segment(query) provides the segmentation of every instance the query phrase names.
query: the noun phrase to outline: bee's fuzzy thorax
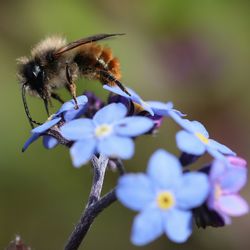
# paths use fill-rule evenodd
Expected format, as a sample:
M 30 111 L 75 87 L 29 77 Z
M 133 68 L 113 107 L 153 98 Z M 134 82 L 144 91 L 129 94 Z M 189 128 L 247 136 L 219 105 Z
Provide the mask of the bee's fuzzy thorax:
M 43 55 L 45 51 L 57 50 L 66 45 L 66 39 L 60 36 L 51 36 L 46 38 L 40 42 L 35 46 L 34 47 L 31 51 L 31 56 L 34 57 L 41 55 Z

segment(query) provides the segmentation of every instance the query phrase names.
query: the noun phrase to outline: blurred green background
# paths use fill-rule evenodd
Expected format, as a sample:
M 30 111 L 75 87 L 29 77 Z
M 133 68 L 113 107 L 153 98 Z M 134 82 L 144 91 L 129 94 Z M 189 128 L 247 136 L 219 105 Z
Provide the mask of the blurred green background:
M 29 54 L 31 47 L 42 38 L 51 34 L 62 34 L 70 41 L 97 33 L 125 32 L 126 36 L 116 38 L 103 42 L 110 46 L 121 61 L 124 83 L 137 91 L 147 100 L 173 101 L 176 108 L 188 114 L 190 119 L 197 119 L 205 124 L 212 137 L 229 146 L 244 158 L 249 159 L 250 139 L 249 127 L 250 119 L 249 111 L 250 105 L 250 28 L 250 2 L 245 0 L 233 1 L 214 0 L 208 1 L 191 0 L 187 1 L 168 0 L 106 1 L 33 1 L 29 0 L 17 1 L 12 0 L 0 2 L 0 56 L 1 60 L 0 75 L 1 79 L 0 104 L 1 113 L 0 134 L 0 249 L 3 249 L 16 234 L 20 234 L 34 250 L 52 250 L 63 249 L 64 244 L 85 205 L 91 183 L 91 169 L 88 165 L 77 170 L 72 167 L 68 150 L 62 147 L 49 151 L 43 148 L 41 141 L 36 142 L 23 154 L 20 149 L 28 137 L 30 128 L 24 112 L 18 83 L 16 76 L 16 58 Z M 219 229 L 194 230 L 193 234 L 186 244 L 179 245 L 173 244 L 163 237 L 142 249 L 167 249 L 250 249 L 250 215 L 234 219 L 232 226 Z M 130 229 L 134 213 L 116 203 L 99 216 L 90 231 L 84 244 L 80 249 L 138 249 L 129 242 Z M 125 163 L 129 171 L 144 171 L 149 157 L 156 148 L 162 147 L 178 154 L 174 140 L 175 124 L 165 121 L 163 127 L 153 139 L 149 137 L 142 138 L 137 141 L 135 158 Z M 81 80 L 78 85 L 78 94 L 87 89 L 93 90 L 105 99 L 107 94 L 98 83 Z M 42 102 L 33 98 L 28 98 L 32 113 L 36 120 L 46 120 Z M 117 174 L 109 172 L 106 178 L 104 191 L 111 189 L 116 184 Z M 250 185 L 241 192 L 249 202 Z M 62 91 L 65 98 L 70 98 L 67 92 Z

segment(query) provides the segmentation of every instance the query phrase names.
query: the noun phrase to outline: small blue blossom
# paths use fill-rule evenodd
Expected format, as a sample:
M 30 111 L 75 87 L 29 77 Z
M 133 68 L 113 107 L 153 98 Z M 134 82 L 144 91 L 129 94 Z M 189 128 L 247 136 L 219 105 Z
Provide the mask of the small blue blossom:
M 84 95 L 77 97 L 78 109 L 75 109 L 75 102 L 73 99 L 69 101 L 64 103 L 54 116 L 57 117 L 60 115 L 63 115 L 64 120 L 67 122 L 79 117 L 84 114 L 85 110 L 86 112 L 86 107 L 88 102 L 88 98 Z
M 206 174 L 197 172 L 182 173 L 182 168 L 178 159 L 169 153 L 163 150 L 157 150 L 150 158 L 147 170 L 147 174 L 140 173 L 136 174 L 126 174 L 119 179 L 116 193 L 119 200 L 122 204 L 131 209 L 140 212 L 135 218 L 133 223 L 131 239 L 134 245 L 144 245 L 154 240 L 158 237 L 165 233 L 172 241 L 179 243 L 186 241 L 191 234 L 192 230 L 192 214 L 191 209 L 201 205 L 208 196 L 209 188 L 209 182 Z
M 143 101 L 139 95 L 133 90 L 129 88 L 127 88 L 131 96 L 130 96 L 125 93 L 119 88 L 117 86 L 111 87 L 107 85 L 104 85 L 103 88 L 123 97 L 124 97 L 132 101 L 138 105 L 150 114 L 148 117 L 154 121 L 157 129 L 161 124 L 162 120 L 162 117 L 170 117 L 178 123 L 181 116 L 186 116 L 179 111 L 175 109 L 173 109 L 173 103 L 171 102 L 165 103 L 157 101 Z
M 148 112 L 152 115 L 154 115 L 154 113 L 150 106 L 144 101 L 142 99 L 135 91 L 129 88 L 126 88 L 131 95 L 132 96 L 130 96 L 121 90 L 119 87 L 115 86 L 112 87 L 107 85 L 104 85 L 103 88 L 118 95 L 125 97 L 129 99 L 134 102 L 134 103 L 139 105 L 140 109 L 146 110 Z
M 85 106 L 88 100 L 86 96 L 79 96 L 78 98 L 77 96 L 78 107 L 79 107 L 76 111 L 75 107 L 75 103 L 73 99 L 63 104 L 59 110 L 53 115 L 44 123 L 42 125 L 38 126 L 31 131 L 32 135 L 31 136 L 25 143 L 22 149 L 22 153 L 23 152 L 29 147 L 29 145 L 35 141 L 49 129 L 54 126 L 58 124 L 61 120 L 68 121 L 69 121 L 76 118 L 83 114 L 85 110 Z M 43 144 L 45 148 L 50 149 L 54 147 L 58 144 L 58 142 L 54 137 L 46 135 L 44 135 L 43 138 Z
M 214 140 L 209 138 L 209 135 L 206 129 L 200 122 L 196 121 L 190 121 L 186 119 L 180 117 L 176 119 L 177 123 L 185 129 L 180 131 L 176 135 L 176 140 L 178 148 L 182 151 L 189 154 L 193 155 L 197 155 L 199 156 L 207 152 L 215 158 L 225 159 L 224 155 L 236 155 L 233 151 L 224 145 Z
M 171 118 L 178 123 L 179 119 L 181 119 L 182 116 L 185 116 L 185 114 L 184 114 L 179 111 L 175 109 L 173 109 L 173 103 L 171 102 L 165 103 L 157 101 L 147 101 L 146 103 L 148 104 L 155 114 L 152 117 L 151 115 L 147 116 L 155 122 L 155 128 L 159 128 L 163 120 L 163 117 L 169 117 Z
M 32 135 L 31 136 L 25 143 L 22 149 L 22 153 L 23 152 L 29 147 L 29 145 L 35 141 L 44 133 L 49 129 L 54 126 L 61 121 L 62 118 L 60 117 L 53 117 L 52 119 L 37 127 L 32 130 L 31 131 Z M 58 144 L 57 140 L 50 136 L 46 136 L 43 140 L 44 146 L 48 148 L 52 148 L 56 146 Z
M 149 131 L 153 127 L 153 123 L 149 118 L 139 116 L 125 117 L 127 113 L 126 107 L 120 103 L 112 103 L 99 110 L 94 116 L 93 119 L 83 118 L 71 121 L 67 123 L 60 128 L 62 135 L 68 140 L 75 142 L 70 149 L 71 156 L 75 167 L 79 167 L 89 161 L 95 153 L 100 153 L 108 157 L 115 158 L 128 159 L 132 157 L 134 153 L 134 143 L 132 138 L 143 134 Z

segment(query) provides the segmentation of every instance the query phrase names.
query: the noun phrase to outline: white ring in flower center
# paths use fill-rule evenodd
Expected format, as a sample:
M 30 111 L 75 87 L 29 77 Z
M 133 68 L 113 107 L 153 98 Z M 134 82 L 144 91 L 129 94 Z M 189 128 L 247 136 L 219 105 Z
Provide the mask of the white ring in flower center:
M 107 124 L 104 124 L 97 126 L 95 130 L 95 133 L 96 137 L 100 138 L 105 137 L 111 134 L 112 130 L 112 126 L 111 126 Z

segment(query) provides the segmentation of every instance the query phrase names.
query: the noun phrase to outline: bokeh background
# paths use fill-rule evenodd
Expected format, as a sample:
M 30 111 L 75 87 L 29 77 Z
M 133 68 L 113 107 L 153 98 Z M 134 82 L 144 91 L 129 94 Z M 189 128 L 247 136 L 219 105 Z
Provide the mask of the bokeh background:
M 21 147 L 29 135 L 29 126 L 23 109 L 19 87 L 16 76 L 16 58 L 28 54 L 32 46 L 41 39 L 51 34 L 62 34 L 70 41 L 97 33 L 126 32 L 125 36 L 103 42 L 110 46 L 121 61 L 124 83 L 137 91 L 147 100 L 173 101 L 176 108 L 188 114 L 190 119 L 194 119 L 204 122 L 212 137 L 229 146 L 246 159 L 250 159 L 250 135 L 249 131 L 250 115 L 250 60 L 250 2 L 245 0 L 231 1 L 215 0 L 208 1 L 144 0 L 130 1 L 102 0 L 82 1 L 33 1 L 29 0 L 17 1 L 0 1 L 0 107 L 1 111 L 0 134 L 0 249 L 3 249 L 16 234 L 20 234 L 34 250 L 54 250 L 63 249 L 64 244 L 85 205 L 91 183 L 91 169 L 88 165 L 78 169 L 73 169 L 67 148 L 59 147 L 50 151 L 44 149 L 40 140 L 32 145 L 26 153 L 21 153 Z M 231 226 L 218 229 L 194 230 L 192 237 L 184 245 L 175 245 L 163 237 L 142 249 L 148 250 L 175 249 L 250 249 L 250 215 L 240 218 L 236 218 Z M 116 203 L 99 216 L 90 231 L 84 244 L 80 249 L 117 249 L 121 250 L 138 249 L 129 242 L 130 229 L 134 213 Z M 174 140 L 175 124 L 166 121 L 157 135 L 152 138 L 142 138 L 137 141 L 135 158 L 125 163 L 129 171 L 144 171 L 149 157 L 156 148 L 163 147 L 178 155 Z M 95 91 L 99 96 L 105 98 L 107 94 L 98 83 L 81 80 L 78 85 L 78 94 L 87 89 Z M 33 98 L 28 98 L 32 113 L 36 120 L 46 120 L 42 102 Z M 108 191 L 116 184 L 117 174 L 109 172 L 106 178 L 104 191 Z M 249 202 L 250 185 L 243 190 L 242 194 Z M 61 91 L 66 99 L 70 98 L 66 91 Z

